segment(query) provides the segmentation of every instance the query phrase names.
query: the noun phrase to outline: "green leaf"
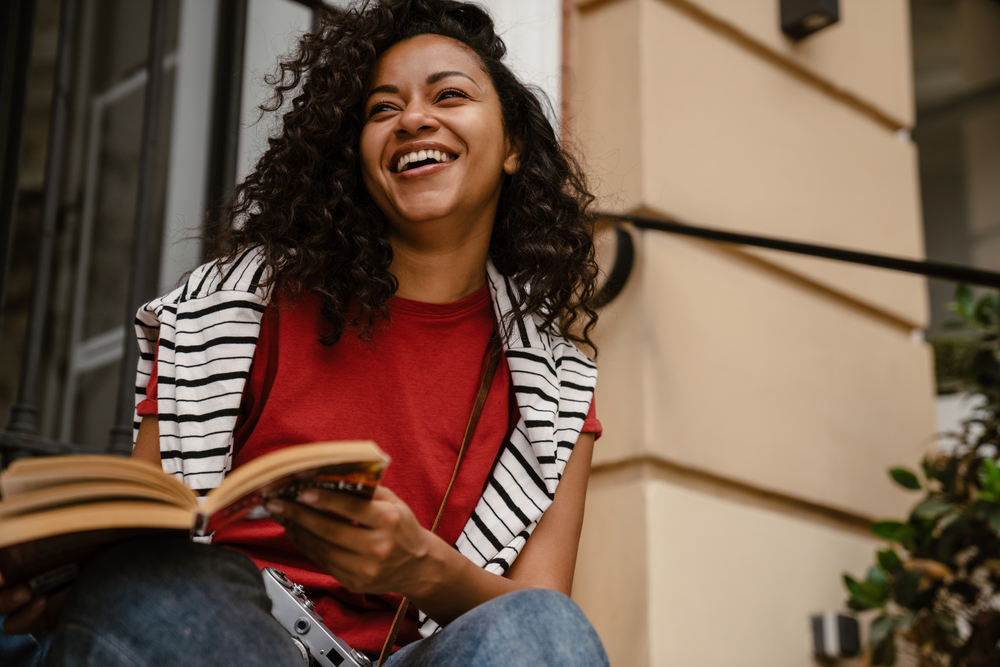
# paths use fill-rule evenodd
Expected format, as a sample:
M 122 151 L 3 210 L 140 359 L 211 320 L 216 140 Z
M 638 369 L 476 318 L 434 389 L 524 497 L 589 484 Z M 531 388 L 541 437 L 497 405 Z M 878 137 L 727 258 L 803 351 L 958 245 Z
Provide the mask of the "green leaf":
M 1000 493 L 1000 468 L 994 460 L 989 458 L 982 459 L 982 464 L 978 472 L 981 488 L 995 497 Z
M 934 519 L 953 508 L 952 504 L 941 500 L 933 499 L 928 499 L 916 506 L 910 515 L 920 519 Z
M 949 304 L 949 308 L 958 314 L 967 321 L 972 319 L 975 306 L 974 294 L 969 286 L 960 282 L 955 289 L 953 302 Z
M 884 602 L 884 588 L 880 589 L 877 584 L 872 583 L 871 581 L 859 582 L 850 576 L 845 574 L 843 578 L 846 587 L 850 595 L 850 600 L 849 605 L 853 609 L 861 611 L 882 606 Z
M 985 326 L 995 325 L 997 322 L 997 301 L 995 293 L 987 292 L 982 294 L 975 304 L 973 315 L 975 320 L 979 323 Z
M 887 572 L 892 573 L 902 566 L 902 561 L 894 549 L 888 549 L 877 552 L 877 560 L 880 566 Z
M 900 606 L 908 608 L 914 608 L 917 601 L 917 592 L 922 576 L 921 572 L 911 571 L 904 571 L 894 578 L 893 593 L 893 598 Z
M 845 574 L 842 578 L 850 596 L 850 605 L 852 609 L 859 610 L 871 609 L 872 605 L 868 604 L 867 596 L 863 590 L 860 583 L 849 575 Z
M 977 499 L 977 503 L 980 502 L 984 502 L 988 504 L 992 504 L 997 503 L 1000 498 L 1000 494 L 989 490 L 984 490 L 979 492 Z
M 868 570 L 865 583 L 869 584 L 883 590 L 887 584 L 886 572 L 882 569 L 880 565 L 872 565 Z
M 848 608 L 854 611 L 862 612 L 871 609 L 871 607 L 865 604 L 858 601 L 854 597 L 849 597 L 847 604 Z
M 894 481 L 901 486 L 907 489 L 914 490 L 920 490 L 922 487 L 916 475 L 906 468 L 898 467 L 889 470 L 889 474 Z
M 989 513 L 987 519 L 990 525 L 994 532 L 1000 534 L 1000 507 L 994 507 Z
M 865 581 L 860 583 L 860 588 L 863 595 L 862 600 L 872 606 L 881 607 L 886 603 L 888 596 L 888 583 L 885 571 L 878 565 L 873 565 L 868 570 Z
M 887 614 L 882 614 L 873 621 L 870 627 L 870 643 L 875 646 L 887 638 L 892 638 L 894 632 L 896 628 L 897 619 Z
M 906 545 L 914 539 L 916 532 L 912 526 L 896 521 L 889 520 L 874 522 L 871 527 L 871 532 L 875 535 L 884 539 Z

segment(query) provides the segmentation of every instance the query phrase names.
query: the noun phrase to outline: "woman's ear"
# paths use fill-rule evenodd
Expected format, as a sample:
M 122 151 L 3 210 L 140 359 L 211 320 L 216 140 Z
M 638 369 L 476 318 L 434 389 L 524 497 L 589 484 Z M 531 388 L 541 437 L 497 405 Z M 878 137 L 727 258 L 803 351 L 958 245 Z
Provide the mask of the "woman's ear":
M 519 157 L 521 149 L 521 141 L 518 139 L 507 139 L 506 143 L 507 153 L 503 166 L 504 172 L 508 175 L 513 175 L 518 171 L 519 163 Z

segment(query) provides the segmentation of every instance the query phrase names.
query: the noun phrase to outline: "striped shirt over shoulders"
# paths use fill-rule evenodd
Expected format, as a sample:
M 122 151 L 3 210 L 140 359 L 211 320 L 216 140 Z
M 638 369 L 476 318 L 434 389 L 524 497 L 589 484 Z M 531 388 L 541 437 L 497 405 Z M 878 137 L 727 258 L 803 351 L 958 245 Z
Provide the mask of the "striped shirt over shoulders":
M 233 434 L 264 311 L 271 294 L 263 285 L 268 273 L 258 249 L 249 249 L 230 265 L 206 264 L 195 270 L 183 286 L 140 307 L 135 324 L 140 350 L 136 381 L 136 406 L 143 400 L 155 360 L 158 379 L 157 404 L 163 469 L 202 494 L 219 485 L 232 466 Z M 596 383 L 597 366 L 570 341 L 539 330 L 533 317 L 514 317 L 514 326 L 501 338 L 521 419 L 505 442 L 480 499 L 454 546 L 479 567 L 501 575 L 510 567 L 551 502 L 572 450 L 583 428 Z M 497 320 L 503 323 L 511 312 L 518 313 L 518 289 L 488 261 L 488 283 Z M 421 633 L 427 636 L 438 628 L 433 621 L 421 614 Z

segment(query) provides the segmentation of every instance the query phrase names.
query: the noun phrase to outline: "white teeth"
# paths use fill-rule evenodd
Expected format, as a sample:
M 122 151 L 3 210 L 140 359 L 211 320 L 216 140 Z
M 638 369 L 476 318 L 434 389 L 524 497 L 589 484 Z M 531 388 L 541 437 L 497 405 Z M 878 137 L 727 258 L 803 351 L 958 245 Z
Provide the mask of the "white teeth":
M 406 165 L 412 162 L 423 161 L 428 159 L 432 159 L 440 163 L 447 163 L 454 159 L 446 153 L 436 150 L 420 150 L 422 151 L 412 152 L 401 157 L 397 164 L 397 172 L 405 171 Z

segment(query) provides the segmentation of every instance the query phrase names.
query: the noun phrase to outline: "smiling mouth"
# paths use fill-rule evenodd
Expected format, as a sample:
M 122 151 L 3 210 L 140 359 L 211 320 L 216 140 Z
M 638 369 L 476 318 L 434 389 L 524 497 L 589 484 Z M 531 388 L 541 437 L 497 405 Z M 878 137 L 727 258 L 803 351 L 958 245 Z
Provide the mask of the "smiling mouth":
M 457 156 L 436 150 L 427 151 L 425 150 L 411 152 L 400 157 L 395 167 L 395 172 L 400 173 L 428 165 L 442 163 L 446 163 L 456 160 Z

